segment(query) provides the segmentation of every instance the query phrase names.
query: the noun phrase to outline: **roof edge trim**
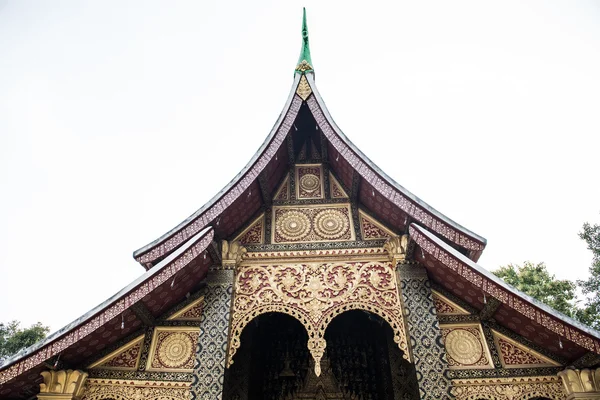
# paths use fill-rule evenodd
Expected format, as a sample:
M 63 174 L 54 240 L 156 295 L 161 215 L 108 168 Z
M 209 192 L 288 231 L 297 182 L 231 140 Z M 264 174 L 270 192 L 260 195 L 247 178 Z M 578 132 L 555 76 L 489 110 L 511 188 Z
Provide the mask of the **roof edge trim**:
M 280 148 L 299 111 L 302 101 L 296 94 L 296 89 L 302 75 L 295 74 L 292 89 L 287 99 L 283 109 L 266 139 L 244 168 L 220 191 L 210 200 L 199 209 L 175 227 L 155 240 L 133 252 L 134 259 L 143 264 L 150 263 L 172 251 L 180 245 L 188 238 L 205 227 L 212 222 L 247 189 Z
M 481 281 L 472 277 L 468 281 L 488 295 L 493 297 L 528 318 L 543 323 L 548 316 L 555 320 L 559 320 L 570 327 L 580 331 L 571 333 L 563 325 L 562 329 L 544 324 L 549 329 L 566 339 L 588 350 L 600 354 L 600 332 L 593 329 L 555 310 L 543 303 L 511 286 L 500 278 L 463 255 L 423 227 L 413 223 L 409 228 L 409 234 L 412 240 L 426 252 L 435 258 L 448 268 L 460 273 L 457 265 L 453 266 L 449 265 L 449 256 L 468 269 L 474 271 L 482 277 Z M 509 293 L 521 300 L 519 306 L 523 306 L 523 301 L 536 308 L 527 310 L 529 315 L 514 307 L 508 299 Z M 594 343 L 583 344 L 576 341 L 578 337 L 582 336 L 582 332 Z M 547 314 L 544 317 L 541 313 Z M 530 316 L 535 315 L 535 319 Z M 540 320 L 537 320 L 538 315 Z
M 158 286 L 168 280 L 206 250 L 215 236 L 212 227 L 207 227 L 192 237 L 182 246 L 159 263 L 154 269 L 147 271 L 121 290 L 85 314 L 50 335 L 41 341 L 23 350 L 0 364 L 0 385 L 35 367 L 53 356 L 58 354 L 71 345 L 99 328 L 140 300 Z M 187 256 L 191 251 L 191 257 Z
M 335 123 L 316 87 L 313 74 L 307 74 L 306 76 L 314 95 L 308 98 L 307 103 L 321 130 L 343 158 L 370 184 L 381 194 L 413 218 L 431 229 L 438 234 L 459 245 L 469 250 L 473 258 L 477 259 L 487 243 L 486 239 L 462 226 L 433 208 L 396 182 L 378 167 L 352 143 Z

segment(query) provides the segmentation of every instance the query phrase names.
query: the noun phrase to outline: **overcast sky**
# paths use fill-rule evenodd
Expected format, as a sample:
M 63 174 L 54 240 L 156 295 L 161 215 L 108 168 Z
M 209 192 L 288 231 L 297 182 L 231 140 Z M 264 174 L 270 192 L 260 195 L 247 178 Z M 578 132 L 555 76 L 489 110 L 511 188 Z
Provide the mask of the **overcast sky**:
M 19 319 L 26 325 L 40 321 L 56 330 L 98 304 L 145 271 L 131 257 L 132 252 L 168 231 L 212 197 L 246 164 L 273 126 L 289 92 L 301 44 L 301 10 L 306 6 L 317 85 L 338 125 L 359 148 L 394 179 L 442 213 L 489 240 L 479 264 L 491 270 L 506 263 L 543 262 L 560 278 L 585 278 L 592 256 L 577 235 L 585 221 L 600 222 L 600 188 L 598 184 L 600 85 L 600 3 L 591 1 L 414 2 L 284 1 L 220 2 L 112 1 L 0 1 L 0 321 Z

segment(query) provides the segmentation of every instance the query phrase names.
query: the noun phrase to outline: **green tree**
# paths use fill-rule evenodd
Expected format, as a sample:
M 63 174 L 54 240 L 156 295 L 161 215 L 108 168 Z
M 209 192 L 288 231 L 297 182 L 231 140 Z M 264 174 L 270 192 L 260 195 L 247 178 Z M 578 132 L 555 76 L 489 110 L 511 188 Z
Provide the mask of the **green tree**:
M 590 276 L 585 280 L 578 280 L 577 282 L 581 289 L 585 297 L 584 303 L 584 307 L 578 311 L 578 318 L 584 323 L 596 329 L 600 329 L 600 225 L 585 223 L 583 226 L 583 231 L 579 233 L 580 238 L 584 240 L 587 244 L 589 249 L 593 255 L 592 264 L 589 269 Z
M 6 323 L 0 323 L 0 360 L 7 358 L 24 348 L 28 347 L 46 337 L 49 332 L 49 327 L 43 325 L 39 322 L 28 328 L 20 328 L 20 322 L 15 320 L 4 324 Z
M 558 311 L 568 316 L 575 318 L 579 317 L 576 305 L 576 284 L 569 280 L 559 280 L 549 273 L 544 263 L 535 264 L 530 262 L 526 262 L 521 266 L 510 264 L 491 272 L 519 290 L 548 305 Z

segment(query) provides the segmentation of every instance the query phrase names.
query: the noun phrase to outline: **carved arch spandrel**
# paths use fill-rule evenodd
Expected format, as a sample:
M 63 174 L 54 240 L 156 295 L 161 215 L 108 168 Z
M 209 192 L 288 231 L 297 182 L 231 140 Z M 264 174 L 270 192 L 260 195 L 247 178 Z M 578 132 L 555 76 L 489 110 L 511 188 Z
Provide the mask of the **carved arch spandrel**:
M 231 330 L 227 363 L 228 368 L 233 362 L 233 357 L 240 346 L 240 338 L 243 328 L 253 319 L 259 315 L 268 312 L 281 312 L 292 316 L 300 321 L 306 329 L 309 337 L 308 348 L 315 362 L 315 375 L 320 376 L 320 362 L 326 346 L 324 335 L 326 328 L 333 318 L 346 311 L 358 309 L 373 312 L 389 323 L 394 332 L 394 340 L 402 351 L 405 359 L 410 359 L 396 276 L 391 263 L 386 261 L 344 262 L 258 265 L 242 266 L 237 271 L 235 281 L 235 293 L 233 302 Z

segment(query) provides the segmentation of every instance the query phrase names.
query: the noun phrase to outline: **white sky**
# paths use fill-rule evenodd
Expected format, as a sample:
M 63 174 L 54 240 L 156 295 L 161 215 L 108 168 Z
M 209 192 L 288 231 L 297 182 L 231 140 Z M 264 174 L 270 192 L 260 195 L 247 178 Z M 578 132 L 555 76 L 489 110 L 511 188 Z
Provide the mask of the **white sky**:
M 337 123 L 357 146 L 394 179 L 441 212 L 489 240 L 480 263 L 489 270 L 508 263 L 545 261 L 551 272 L 562 278 L 585 278 L 592 256 L 577 235 L 584 221 L 600 222 L 600 187 L 598 183 L 600 86 L 600 3 L 590 1 L 414 2 L 284 1 L 261 2 L 57 1 L 0 1 L 0 322 L 19 318 L 26 326 L 39 320 L 57 330 L 114 293 L 144 271 L 131 257 L 131 252 L 161 235 L 204 204 L 244 166 L 265 138 L 276 119 L 289 92 L 300 47 L 301 7 L 306 6 L 317 85 Z

